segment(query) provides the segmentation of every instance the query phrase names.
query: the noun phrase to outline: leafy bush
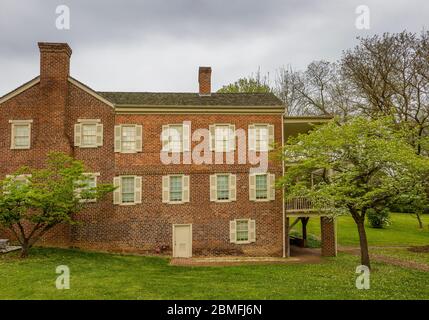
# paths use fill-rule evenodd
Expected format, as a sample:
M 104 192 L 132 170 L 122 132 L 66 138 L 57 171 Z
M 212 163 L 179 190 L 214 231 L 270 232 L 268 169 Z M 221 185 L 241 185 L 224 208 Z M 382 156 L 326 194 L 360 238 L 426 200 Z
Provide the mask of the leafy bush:
M 390 219 L 390 213 L 388 209 L 386 208 L 380 210 L 378 209 L 372 209 L 372 208 L 367 210 L 367 218 L 369 223 L 372 228 L 383 228 L 389 226 L 391 222 Z

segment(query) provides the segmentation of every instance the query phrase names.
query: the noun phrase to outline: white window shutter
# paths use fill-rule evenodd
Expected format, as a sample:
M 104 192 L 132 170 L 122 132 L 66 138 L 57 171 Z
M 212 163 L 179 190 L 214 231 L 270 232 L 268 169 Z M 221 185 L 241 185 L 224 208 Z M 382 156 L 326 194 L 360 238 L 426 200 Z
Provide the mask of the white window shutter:
M 103 124 L 97 124 L 96 127 L 96 142 L 97 146 L 103 146 Z
M 162 179 L 162 201 L 163 203 L 167 203 L 169 202 L 170 186 L 170 180 L 169 176 L 163 176 Z
M 255 220 L 251 220 L 251 218 L 248 223 L 248 230 L 249 234 L 248 236 L 249 242 L 255 242 L 256 240 L 256 227 Z
M 234 220 L 230 221 L 230 241 L 231 243 L 235 243 L 236 241 L 236 222 L 237 221 Z
M 80 124 L 75 124 L 74 129 L 74 144 L 75 146 L 79 146 L 81 145 L 82 129 L 82 125 Z
M 210 147 L 210 151 L 215 151 L 215 137 L 216 129 L 215 131 L 216 126 L 214 125 L 210 125 L 209 127 L 209 131 Z
M 114 132 L 114 152 L 121 152 L 121 137 L 122 135 L 121 125 L 115 125 Z
M 190 200 L 190 176 L 183 176 L 182 179 L 182 201 L 185 202 L 189 202 Z
M 113 182 L 114 187 L 116 187 L 116 188 L 113 193 L 113 203 L 115 204 L 119 204 L 122 202 L 121 197 L 121 177 L 114 177 Z
M 256 143 L 255 126 L 253 125 L 249 125 L 248 128 L 248 147 L 250 151 L 256 151 Z
M 255 201 L 256 199 L 256 176 L 254 174 L 250 174 L 249 177 L 249 200 L 251 201 Z
M 236 201 L 236 175 L 232 174 L 230 174 L 229 177 L 229 200 L 232 201 Z
M 269 200 L 275 200 L 275 174 L 268 174 L 269 182 Z
M 236 140 L 235 129 L 235 125 L 230 125 L 229 128 L 229 146 L 228 144 L 229 150 L 227 151 L 234 151 L 236 148 Z
M 186 124 L 184 124 L 183 127 L 183 151 L 185 152 L 189 152 L 191 148 L 191 138 L 190 125 Z
M 273 149 L 273 145 L 275 141 L 274 132 L 274 125 L 268 125 L 268 150 L 272 150 Z
M 217 199 L 217 176 L 215 175 L 210 175 L 210 201 L 216 201 Z
M 136 125 L 135 128 L 136 140 L 135 144 L 136 152 L 142 152 L 143 148 L 143 144 L 142 146 L 143 140 L 143 126 L 141 125 Z
M 135 200 L 134 202 L 138 204 L 142 203 L 142 177 L 140 176 L 136 176 L 134 180 L 135 186 L 135 193 L 134 191 Z
M 169 134 L 169 125 L 163 125 L 162 128 L 161 138 L 162 146 L 162 151 L 167 152 L 171 151 L 170 150 L 169 141 L 170 132 Z

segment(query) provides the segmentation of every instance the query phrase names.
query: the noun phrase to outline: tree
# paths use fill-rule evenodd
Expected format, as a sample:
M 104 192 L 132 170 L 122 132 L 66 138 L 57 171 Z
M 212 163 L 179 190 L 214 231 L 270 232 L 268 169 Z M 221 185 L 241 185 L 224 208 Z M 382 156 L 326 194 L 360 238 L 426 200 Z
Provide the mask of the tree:
M 343 78 L 337 63 L 331 63 L 323 60 L 310 63 L 304 72 L 295 71 L 290 67 L 278 69 L 274 91 L 279 98 L 283 101 L 286 107 L 288 115 L 294 116 L 301 115 L 337 115 L 344 119 L 356 113 L 355 106 L 355 102 L 353 101 L 350 86 L 346 79 Z
M 359 234 L 362 264 L 370 267 L 370 261 L 365 226 L 365 217 L 368 209 L 386 206 L 398 194 L 405 193 L 411 190 L 417 175 L 422 177 L 427 174 L 429 167 L 428 159 L 415 153 L 413 149 L 403 136 L 392 123 L 391 119 L 369 120 L 359 117 L 344 123 L 333 121 L 323 126 L 316 128 L 309 133 L 290 138 L 278 156 L 286 162 L 293 165 L 288 166 L 285 176 L 279 179 L 278 185 L 284 187 L 288 200 L 297 197 L 305 197 L 311 201 L 316 209 L 323 210 L 328 209 L 331 215 L 350 214 L 355 222 Z M 322 171 L 322 178 L 315 181 L 312 186 L 309 182 L 312 174 L 315 170 Z
M 256 74 L 251 76 L 238 79 L 236 82 L 226 85 L 217 91 L 219 93 L 268 93 L 272 91 L 269 84 L 269 80 L 268 76 L 262 76 L 259 68 Z
M 9 177 L 0 182 L 1 191 L 0 196 L 0 225 L 6 229 L 10 230 L 22 247 L 21 257 L 27 257 L 29 249 L 47 232 L 60 223 L 76 224 L 73 215 L 81 211 L 91 199 L 99 200 L 115 188 L 110 184 L 100 184 L 95 187 L 89 187 L 88 178 L 84 173 L 86 171 L 82 162 L 61 153 L 50 153 L 47 158 L 46 167 L 41 169 L 23 167 Z

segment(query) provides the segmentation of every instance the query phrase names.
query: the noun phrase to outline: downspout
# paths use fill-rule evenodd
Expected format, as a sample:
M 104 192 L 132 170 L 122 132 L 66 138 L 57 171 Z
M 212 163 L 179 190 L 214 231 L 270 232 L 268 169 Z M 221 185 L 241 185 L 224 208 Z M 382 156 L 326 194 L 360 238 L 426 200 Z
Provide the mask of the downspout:
M 282 226 L 283 232 L 283 258 L 286 258 L 286 241 L 285 237 L 286 235 L 285 224 L 286 220 L 285 213 L 285 189 L 283 186 L 282 191 L 282 218 L 283 222 Z M 284 119 L 286 115 L 286 110 L 282 115 L 281 123 L 282 125 L 282 149 L 284 146 L 284 142 L 285 144 L 284 137 Z M 285 174 L 285 166 L 284 159 L 282 156 L 282 174 L 283 178 Z

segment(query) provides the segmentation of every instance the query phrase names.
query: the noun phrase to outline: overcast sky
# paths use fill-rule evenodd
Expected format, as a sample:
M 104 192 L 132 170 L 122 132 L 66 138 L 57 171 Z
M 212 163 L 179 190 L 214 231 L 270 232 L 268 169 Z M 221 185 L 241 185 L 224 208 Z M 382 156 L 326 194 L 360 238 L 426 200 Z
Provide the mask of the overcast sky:
M 367 36 L 375 33 L 407 31 L 419 32 L 429 24 L 429 0 L 423 0 L 265 0 L 116 0 L 68 0 L 0 0 L 0 96 L 10 91 L 39 74 L 39 64 L 38 41 L 57 42 L 68 42 L 72 49 L 71 75 L 96 90 L 105 91 L 186 91 L 194 92 L 198 90 L 197 73 L 198 65 L 211 66 L 213 70 L 212 79 L 213 91 L 241 77 L 249 75 L 260 67 L 263 73 L 269 72 L 272 80 L 278 67 L 291 64 L 295 69 L 303 69 L 310 61 L 323 59 L 333 61 L 340 57 L 342 50 L 355 46 L 357 36 Z M 355 28 L 356 9 L 360 5 L 367 5 L 370 10 L 370 30 L 362 30 Z M 70 30 L 57 30 L 55 22 L 57 18 L 56 7 L 63 4 L 70 8 Z

